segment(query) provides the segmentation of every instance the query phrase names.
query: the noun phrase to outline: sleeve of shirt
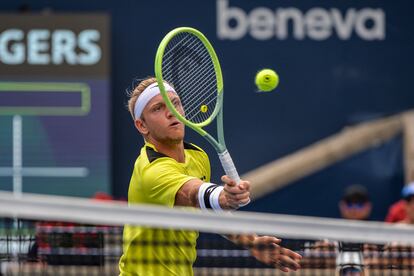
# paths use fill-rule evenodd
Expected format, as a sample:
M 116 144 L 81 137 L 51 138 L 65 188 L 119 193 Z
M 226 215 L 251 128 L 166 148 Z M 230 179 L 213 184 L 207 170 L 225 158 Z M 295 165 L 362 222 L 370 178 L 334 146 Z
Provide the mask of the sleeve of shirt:
M 145 168 L 142 175 L 143 190 L 145 193 L 148 200 L 153 203 L 173 207 L 175 203 L 175 198 L 176 194 L 183 184 L 192 179 L 197 177 L 190 176 L 185 173 L 184 169 L 174 162 L 174 161 L 167 158 L 161 158 L 154 161 Z
M 208 155 L 204 152 L 203 153 L 203 165 L 204 163 L 203 167 L 205 168 L 206 172 L 206 177 L 205 181 L 207 182 L 210 182 L 211 180 L 211 170 L 210 163 Z

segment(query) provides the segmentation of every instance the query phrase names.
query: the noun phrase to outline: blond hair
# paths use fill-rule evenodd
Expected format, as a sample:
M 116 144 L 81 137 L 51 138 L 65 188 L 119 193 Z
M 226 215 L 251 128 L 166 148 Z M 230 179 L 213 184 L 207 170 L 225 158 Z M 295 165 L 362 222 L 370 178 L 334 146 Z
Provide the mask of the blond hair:
M 139 82 L 139 84 L 131 91 L 127 93 L 128 97 L 129 97 L 128 104 L 128 109 L 133 119 L 136 120 L 134 112 L 135 104 L 139 96 L 147 87 L 156 82 L 157 82 L 156 78 L 155 78 L 151 76 L 146 78 Z

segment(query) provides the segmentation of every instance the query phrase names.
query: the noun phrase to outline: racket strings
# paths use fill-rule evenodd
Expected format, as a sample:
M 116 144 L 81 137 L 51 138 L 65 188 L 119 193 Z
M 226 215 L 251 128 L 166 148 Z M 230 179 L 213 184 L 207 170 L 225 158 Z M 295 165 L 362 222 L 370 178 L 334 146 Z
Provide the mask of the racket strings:
M 197 49 L 195 45 L 195 43 L 199 47 L 203 47 L 203 45 L 199 43 L 198 39 L 194 39 L 194 37 L 190 37 L 189 35 L 185 35 L 185 36 L 181 34 L 182 35 L 178 35 L 171 40 L 166 48 L 166 52 L 164 52 L 163 61 L 163 62 L 167 62 L 171 60 L 171 58 L 176 58 L 179 54 L 183 53 L 187 49 L 191 48 L 193 51 Z
M 162 61 L 164 65 L 165 63 L 165 67 L 163 64 L 163 70 L 169 71 L 170 70 L 177 65 L 176 62 L 177 60 L 181 62 L 182 61 L 186 58 L 188 58 L 188 52 L 185 47 L 190 47 L 194 44 L 189 44 L 185 46 L 183 44 L 182 47 L 177 50 L 174 50 L 174 55 L 170 55 L 168 59 Z M 196 47 L 191 50 L 193 51 L 197 50 L 197 49 L 202 47 L 204 45 L 197 45 Z M 185 72 L 187 68 L 182 67 L 184 68 L 178 68 L 177 72 L 178 71 Z
M 168 61 L 173 55 L 172 56 L 173 53 L 176 54 L 175 49 L 176 47 L 183 46 L 192 46 L 187 43 L 191 43 L 193 44 L 197 42 L 192 39 L 191 38 L 191 37 L 180 34 L 176 36 L 171 40 L 169 47 L 172 45 L 174 45 L 170 47 L 166 53 L 165 51 L 163 58 L 163 62 L 166 61 Z
M 216 97 L 214 97 L 209 101 L 205 102 L 204 105 L 208 106 L 212 106 L 211 105 L 214 101 L 215 103 Z M 207 119 L 208 119 L 208 117 L 205 113 L 201 112 L 199 116 L 203 118 L 203 121 Z M 194 115 L 190 117 L 190 115 L 188 118 L 191 122 L 194 118 L 194 117 L 198 115 L 198 113 L 195 113 Z M 196 110 L 196 106 L 195 108 L 194 106 L 192 110 L 190 110 L 190 114 L 192 114 L 192 112 Z
M 193 91 L 195 92 L 191 93 L 184 94 L 181 100 L 185 102 L 195 95 L 192 94 L 197 92 L 197 89 L 194 88 L 204 89 L 208 89 L 205 87 L 209 84 L 207 82 L 203 81 L 203 79 L 197 77 L 202 75 L 201 74 L 207 78 L 213 77 L 214 79 L 214 71 L 208 70 L 210 71 L 205 72 L 206 70 L 201 71 L 193 73 L 192 75 L 190 70 L 189 74 L 193 76 L 193 78 L 188 78 L 186 82 L 184 83 L 180 83 L 181 88 L 182 87 L 187 87 L 188 92 L 189 91 Z M 194 78 L 195 81 L 190 81 Z
M 198 90 L 211 90 L 211 91 L 206 98 L 213 97 L 215 100 L 216 98 L 215 93 L 216 91 L 214 87 L 209 87 L 206 81 L 204 83 L 200 80 L 194 82 L 195 85 L 193 85 L 188 89 L 192 89 L 189 91 L 194 91 L 195 94 Z M 183 96 L 183 101 L 187 102 L 189 106 L 195 106 L 195 102 L 197 99 L 197 97 L 191 97 L 194 95 L 189 93 L 189 94 Z M 210 72 L 209 75 L 210 77 L 214 77 L 215 75 Z
M 214 65 L 207 49 L 200 39 L 194 35 L 189 33 L 182 33 L 173 38 L 169 43 L 165 49 L 162 64 L 163 78 L 174 85 L 181 100 L 184 110 L 186 119 L 195 123 L 200 123 L 206 121 L 213 113 L 217 100 L 217 83 Z
M 194 43 L 186 44 L 185 47 L 181 44 L 182 47 L 177 50 L 169 50 L 168 53 L 174 53 L 174 55 L 169 55 L 168 59 L 163 59 L 163 71 L 170 75 L 170 77 L 174 77 L 171 75 L 175 74 L 177 75 L 184 74 L 187 72 L 189 72 L 189 68 L 184 66 L 180 67 L 177 66 L 177 62 L 178 63 L 188 60 L 188 62 L 192 61 L 190 60 L 188 55 L 188 51 L 186 51 L 186 47 L 193 47 L 192 49 L 191 51 L 195 51 L 199 49 L 204 46 L 199 44 L 194 47 L 193 46 L 196 41 Z M 183 85 L 185 81 L 185 79 L 180 83 Z M 173 49 L 176 49 L 176 46 L 174 46 Z M 181 43 L 183 40 L 178 41 Z
M 189 75 L 193 76 L 191 77 L 193 78 L 186 78 L 188 79 L 184 81 L 186 82 L 181 83 L 182 86 L 187 87 L 188 87 L 189 91 L 194 91 L 192 90 L 195 86 L 199 86 L 200 84 L 203 80 L 200 76 L 204 76 L 204 79 L 208 78 L 212 78 L 213 81 L 214 79 L 215 74 L 214 70 L 210 70 L 212 69 L 207 67 L 195 72 L 192 74 L 194 70 L 192 71 L 188 71 Z M 208 82 L 204 82 L 204 86 L 209 85 L 209 83 Z M 192 95 L 189 93 L 188 95 L 184 95 L 187 96 Z M 192 79 L 195 79 L 195 81 L 192 81 Z
M 177 71 L 184 74 L 187 73 L 187 75 L 192 77 L 182 78 L 185 80 L 180 82 L 181 87 L 188 87 L 188 91 L 194 91 L 194 86 L 198 86 L 200 82 L 204 80 L 200 77 L 204 75 L 204 79 L 210 77 L 211 77 L 214 82 L 214 65 L 210 64 L 213 66 L 206 66 L 201 70 L 190 70 L 186 70 L 182 69 Z M 210 61 L 208 52 L 200 52 L 201 56 L 200 61 L 204 62 L 209 62 Z M 172 71 L 170 70 L 172 63 L 167 61 L 167 64 L 164 69 L 169 74 L 165 76 L 172 79 Z M 180 52 L 182 53 L 177 53 L 176 58 L 178 60 L 182 59 L 181 55 L 186 53 Z M 200 42 L 199 45 L 193 49 L 198 49 L 204 46 Z M 186 96 L 180 100 L 184 101 L 186 97 L 193 95 L 189 92 Z M 203 83 L 207 86 L 207 81 Z M 206 74 L 209 69 L 208 76 Z M 191 81 L 195 79 L 197 81 Z M 195 74 L 192 73 L 195 71 Z

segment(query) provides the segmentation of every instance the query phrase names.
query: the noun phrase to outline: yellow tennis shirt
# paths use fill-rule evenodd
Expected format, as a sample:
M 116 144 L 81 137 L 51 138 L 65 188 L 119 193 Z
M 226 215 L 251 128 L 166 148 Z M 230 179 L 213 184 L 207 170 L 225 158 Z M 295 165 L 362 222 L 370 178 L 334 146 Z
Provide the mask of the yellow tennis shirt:
M 123 242 L 123 254 L 119 262 L 120 275 L 125 276 L 135 275 L 144 276 L 176 275 L 178 276 L 193 275 L 192 265 L 196 258 L 196 240 L 199 232 L 193 231 L 171 230 L 149 228 L 145 227 L 126 225 L 124 229 Z M 200 148 L 192 144 L 184 143 L 185 153 L 185 163 L 181 163 L 161 153 L 157 152 L 154 146 L 147 142 L 141 150 L 140 155 L 136 160 L 128 191 L 128 205 L 139 203 L 164 205 L 170 207 L 174 206 L 176 194 L 183 184 L 192 179 L 198 178 L 206 182 L 210 182 L 210 164 L 207 154 Z

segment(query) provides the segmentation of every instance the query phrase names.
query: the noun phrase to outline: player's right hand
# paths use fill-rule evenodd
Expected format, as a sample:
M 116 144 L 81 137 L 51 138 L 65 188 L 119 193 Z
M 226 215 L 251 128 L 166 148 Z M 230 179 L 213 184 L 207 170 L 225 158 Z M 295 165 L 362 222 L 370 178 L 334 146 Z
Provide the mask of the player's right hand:
M 240 207 L 245 205 L 250 202 L 250 182 L 241 180 L 238 185 L 234 180 L 230 178 L 225 174 L 221 179 L 224 184 L 224 188 L 220 195 L 220 200 L 219 198 L 220 205 L 223 209 L 227 209 L 234 210 Z

